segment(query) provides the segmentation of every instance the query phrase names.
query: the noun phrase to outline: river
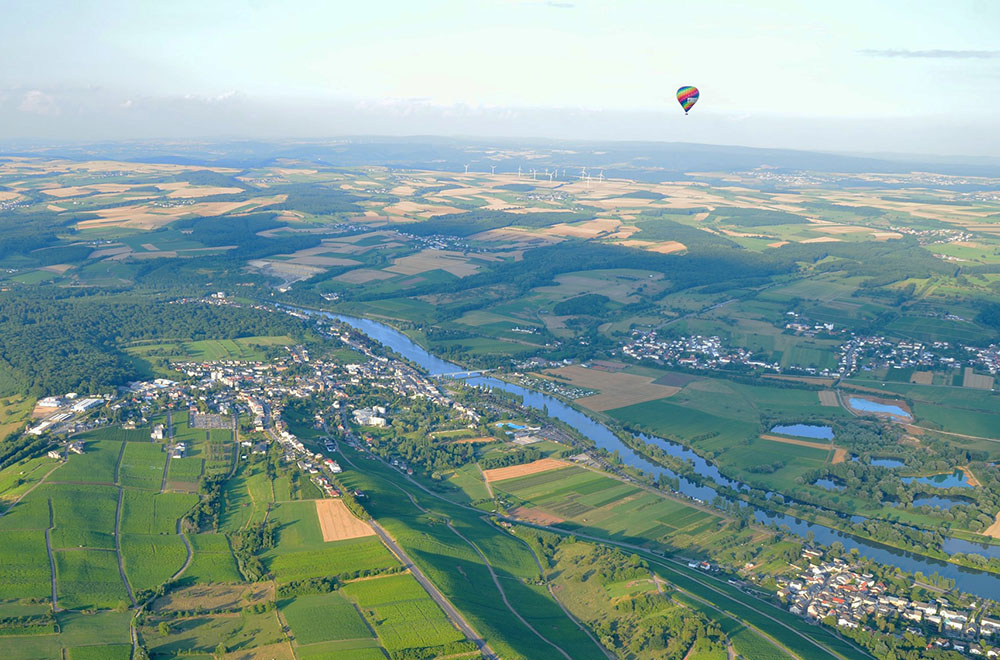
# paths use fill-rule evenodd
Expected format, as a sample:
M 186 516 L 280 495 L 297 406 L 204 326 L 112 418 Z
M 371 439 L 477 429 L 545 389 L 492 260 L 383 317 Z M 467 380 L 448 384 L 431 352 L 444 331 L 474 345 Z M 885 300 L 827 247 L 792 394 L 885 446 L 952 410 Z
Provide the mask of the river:
M 817 542 L 828 545 L 840 541 L 848 550 L 856 549 L 863 555 L 881 564 L 894 565 L 910 572 L 935 573 L 953 580 L 959 590 L 982 597 L 1000 601 L 1000 576 L 974 570 L 863 540 L 831 528 L 753 506 L 755 518 L 761 523 L 785 526 L 803 538 L 811 531 Z M 554 397 L 488 376 L 478 375 L 463 379 L 469 384 L 490 389 L 499 389 L 522 397 L 525 406 L 547 411 L 548 415 L 569 425 L 607 451 L 617 452 L 623 463 L 658 477 L 680 478 L 680 493 L 709 502 L 718 494 L 710 485 L 697 485 L 656 464 L 651 463 L 624 444 L 609 428 Z M 432 375 L 468 373 L 467 369 L 431 354 L 404 334 L 380 322 L 325 312 L 300 311 L 319 314 L 341 321 L 420 366 Z M 692 462 L 696 472 L 716 483 L 740 490 L 747 487 L 723 476 L 715 466 L 685 447 L 655 436 L 641 435 L 645 441 L 654 443 L 672 455 Z M 987 546 L 953 538 L 947 538 L 942 549 L 949 554 L 961 552 L 1000 557 L 1000 546 Z

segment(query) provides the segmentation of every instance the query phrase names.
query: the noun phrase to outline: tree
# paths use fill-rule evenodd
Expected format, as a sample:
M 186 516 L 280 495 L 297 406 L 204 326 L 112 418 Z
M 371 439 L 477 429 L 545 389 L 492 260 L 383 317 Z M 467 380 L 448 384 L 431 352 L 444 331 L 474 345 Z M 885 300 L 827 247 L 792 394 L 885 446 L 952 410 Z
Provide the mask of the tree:
M 158 626 L 158 632 L 161 637 L 165 637 L 169 635 L 171 630 L 169 623 L 165 621 L 161 621 Z

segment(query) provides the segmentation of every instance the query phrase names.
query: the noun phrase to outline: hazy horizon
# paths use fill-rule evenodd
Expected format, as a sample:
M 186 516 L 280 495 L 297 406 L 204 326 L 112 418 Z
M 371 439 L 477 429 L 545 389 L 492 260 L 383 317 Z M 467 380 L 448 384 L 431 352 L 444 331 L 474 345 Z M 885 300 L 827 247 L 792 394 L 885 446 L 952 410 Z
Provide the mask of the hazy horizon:
M 673 7 L 642 1 L 616 3 L 494 0 L 473 4 L 441 0 L 413 6 L 393 1 L 338 7 L 304 2 L 291 11 L 273 2 L 172 3 L 168 6 L 108 2 L 84 6 L 50 0 L 11 8 L 0 32 L 0 140 L 287 139 L 366 135 L 403 136 L 422 135 L 678 142 L 875 154 L 996 157 L 1000 142 L 1000 5 L 967 0 L 944 7 L 931 3 L 844 3 L 835 9 L 775 1 L 749 8 L 732 1 Z M 703 96 L 687 117 L 672 96 L 684 84 L 698 85 Z

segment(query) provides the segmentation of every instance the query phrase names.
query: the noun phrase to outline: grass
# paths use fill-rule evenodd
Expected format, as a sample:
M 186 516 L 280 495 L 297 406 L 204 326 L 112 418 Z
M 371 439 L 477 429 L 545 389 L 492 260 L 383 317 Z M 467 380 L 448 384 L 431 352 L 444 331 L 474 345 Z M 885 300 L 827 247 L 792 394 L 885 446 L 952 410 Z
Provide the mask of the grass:
M 53 526 L 51 541 L 53 548 L 97 548 L 114 549 L 115 516 L 117 508 L 118 489 L 112 486 L 44 483 L 28 497 L 48 497 L 51 506 Z
M 68 660 L 130 660 L 132 655 L 132 648 L 131 644 L 104 644 L 100 645 L 86 646 L 70 648 L 68 654 Z
M 267 358 L 267 349 L 270 347 L 292 345 L 296 342 L 288 336 L 257 336 L 235 339 L 217 340 L 213 339 L 194 341 L 181 341 L 133 345 L 124 349 L 130 354 L 145 360 L 156 359 L 166 359 L 170 361 L 212 361 L 216 360 L 261 361 Z
M 53 474 L 51 479 L 61 481 L 73 481 L 89 483 L 115 483 L 115 468 L 123 446 L 121 440 L 99 439 L 103 435 L 96 432 L 91 432 L 77 437 L 85 442 L 85 451 L 83 455 L 70 454 L 66 463 Z
M 30 415 L 34 405 L 35 399 L 19 395 L 13 395 L 0 399 L 0 440 L 4 439 L 9 435 L 20 430 L 30 419 Z M 0 370 L 0 392 L 8 391 L 8 387 L 16 387 L 17 383 L 13 380 L 5 370 Z
M 134 591 L 154 588 L 165 582 L 182 567 L 187 557 L 187 551 L 181 536 L 123 534 L 121 540 L 122 563 L 128 579 Z
M 238 651 L 248 652 L 254 648 L 280 642 L 285 639 L 274 610 L 258 614 L 247 610 L 234 615 L 208 615 L 169 620 L 170 632 L 166 637 L 160 635 L 157 629 L 158 625 L 155 617 L 148 617 L 146 625 L 139 628 L 140 637 L 149 649 L 151 658 L 160 658 L 199 653 L 211 656 L 220 643 L 224 643 L 231 652 Z
M 197 483 L 203 472 L 204 467 L 202 458 L 194 456 L 186 456 L 188 457 L 171 459 L 168 468 L 168 481 L 190 483 Z
M 315 645 L 297 648 L 296 653 L 300 660 L 384 660 L 388 657 L 381 648 L 361 648 L 345 649 L 342 644 L 334 643 L 322 643 Z
M 119 468 L 119 483 L 123 486 L 160 491 L 167 456 L 162 445 L 148 442 L 127 442 L 125 448 Z
M 383 645 L 390 651 L 437 646 L 464 639 L 463 635 L 450 623 L 444 614 L 412 576 L 403 574 L 382 578 L 351 583 L 344 586 L 340 591 L 355 601 L 375 631 Z
M 241 579 L 227 539 L 223 534 L 199 534 L 188 536 L 193 552 L 192 561 L 182 576 L 184 582 L 200 583 L 235 582 Z
M 395 567 L 399 563 L 377 537 L 362 538 L 324 543 L 320 546 L 312 546 L 308 549 L 284 552 L 280 541 L 277 549 L 269 551 L 265 557 L 265 562 L 269 570 L 273 572 L 279 582 L 284 582 L 311 577 L 351 574 L 357 571 L 373 571 Z
M 57 593 L 60 607 L 68 609 L 107 609 L 116 607 L 120 602 L 127 601 L 128 595 L 120 576 L 116 554 L 112 551 L 98 550 L 66 550 L 55 552 L 57 584 Z
M 3 532 L 0 547 L 0 600 L 11 599 L 39 599 L 52 597 L 50 584 L 51 572 L 45 544 L 44 530 L 15 530 Z
M 152 493 L 144 491 L 135 491 L 125 490 L 123 497 L 121 528 L 122 534 L 177 534 L 177 521 L 198 503 L 198 495 L 182 493 Z
M 324 594 L 298 596 L 293 599 L 279 603 L 281 614 L 292 630 L 297 645 L 305 645 L 328 641 L 371 638 L 371 632 L 358 611 L 344 596 L 337 592 Z

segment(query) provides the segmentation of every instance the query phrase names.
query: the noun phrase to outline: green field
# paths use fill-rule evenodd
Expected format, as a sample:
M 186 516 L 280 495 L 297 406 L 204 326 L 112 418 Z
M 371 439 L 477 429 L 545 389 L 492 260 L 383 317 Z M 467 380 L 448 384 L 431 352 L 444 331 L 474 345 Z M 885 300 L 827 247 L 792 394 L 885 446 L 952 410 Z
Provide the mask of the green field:
M 372 639 L 371 632 L 354 605 L 337 591 L 325 594 L 298 596 L 293 599 L 279 603 L 279 608 L 283 617 L 291 629 L 297 646 L 336 640 L 349 640 Z
M 652 492 L 648 492 L 603 474 L 577 467 L 568 467 L 560 469 L 493 483 L 494 490 L 512 494 L 528 508 L 535 508 L 557 516 L 565 521 L 559 525 L 568 529 L 590 529 L 641 545 L 653 543 L 692 545 L 706 545 L 719 538 L 720 517 Z
M 346 584 L 340 591 L 356 603 L 375 631 L 384 647 L 391 652 L 411 648 L 433 647 L 462 640 L 464 636 L 451 624 L 440 609 L 412 576 L 404 574 Z
M 122 534 L 177 534 L 177 521 L 198 502 L 198 496 L 193 494 L 179 493 L 152 493 L 145 491 L 125 490 L 123 496 L 121 530 Z
M 113 551 L 99 550 L 62 550 L 54 552 L 56 565 L 57 593 L 60 607 L 71 609 L 105 609 L 117 607 L 120 602 L 127 602 L 128 598 L 125 586 L 121 579 L 116 555 Z
M 178 535 L 147 535 L 123 534 L 121 540 L 122 563 L 131 586 L 136 591 L 154 588 L 165 582 L 183 566 L 187 557 L 187 551 L 182 538 Z
M 96 431 L 83 434 L 77 439 L 85 440 L 85 453 L 81 455 L 70 454 L 66 463 L 52 475 L 51 480 L 111 484 L 116 482 L 116 467 L 123 448 L 123 441 L 119 439 L 97 439 L 107 437 L 106 428 L 100 432 Z
M 0 535 L 3 539 L 0 543 L 0 600 L 13 599 L 40 599 L 51 598 L 51 589 L 50 585 L 51 571 L 45 546 L 44 530 L 5 530 Z
M 291 345 L 296 342 L 288 336 L 259 336 L 221 340 L 213 339 L 205 340 L 139 344 L 125 348 L 128 353 L 144 360 L 163 359 L 170 361 L 212 361 L 217 360 L 260 361 L 266 359 L 266 348 Z
M 44 483 L 29 496 L 33 499 L 47 497 L 51 506 L 53 526 L 51 541 L 53 548 L 114 548 L 115 517 L 118 499 L 118 488 L 111 486 Z
M 185 583 L 196 583 L 234 582 L 242 580 L 238 570 L 226 537 L 221 534 L 199 534 L 187 536 L 192 546 L 193 554 L 192 561 L 182 576 Z
M 119 483 L 123 486 L 159 491 L 162 483 L 167 456 L 162 445 L 148 442 L 127 442 L 125 448 L 119 468 Z

